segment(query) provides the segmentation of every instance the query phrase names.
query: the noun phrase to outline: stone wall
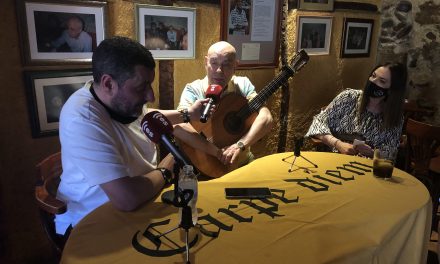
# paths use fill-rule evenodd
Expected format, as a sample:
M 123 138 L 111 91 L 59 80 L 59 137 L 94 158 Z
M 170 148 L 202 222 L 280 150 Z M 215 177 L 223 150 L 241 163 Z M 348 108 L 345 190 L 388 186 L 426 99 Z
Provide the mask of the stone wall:
M 384 0 L 382 6 L 382 26 L 379 42 L 378 58 L 379 62 L 392 60 L 396 61 L 400 61 L 407 64 L 409 76 L 408 93 L 408 98 L 416 101 L 422 106 L 430 108 L 437 109 L 436 113 L 431 117 L 427 117 L 426 121 L 440 126 L 440 115 L 438 109 L 440 109 L 440 47 L 439 43 L 440 37 L 440 0 L 431 1 L 415 0 L 410 1 L 404 0 L 399 1 L 391 0 Z

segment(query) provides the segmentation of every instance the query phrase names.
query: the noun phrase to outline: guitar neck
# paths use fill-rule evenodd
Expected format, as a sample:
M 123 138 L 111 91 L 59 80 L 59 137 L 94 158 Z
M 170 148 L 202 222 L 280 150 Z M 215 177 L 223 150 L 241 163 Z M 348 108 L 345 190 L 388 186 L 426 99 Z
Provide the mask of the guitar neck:
M 265 87 L 261 90 L 259 94 L 255 97 L 246 105 L 241 108 L 238 114 L 243 120 L 245 119 L 253 113 L 258 111 L 263 105 L 266 101 L 281 85 L 283 83 L 287 80 L 293 75 L 295 71 L 289 66 L 285 66 L 279 74 Z

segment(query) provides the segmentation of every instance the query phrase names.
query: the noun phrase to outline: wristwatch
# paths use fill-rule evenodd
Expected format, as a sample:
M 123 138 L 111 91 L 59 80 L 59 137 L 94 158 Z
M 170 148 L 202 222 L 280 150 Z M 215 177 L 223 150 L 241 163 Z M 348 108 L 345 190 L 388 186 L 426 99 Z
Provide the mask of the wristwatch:
M 180 112 L 182 116 L 183 122 L 185 123 L 189 123 L 190 121 L 190 116 L 188 111 L 189 110 L 185 108 L 178 111 L 179 112 Z
M 245 150 L 245 146 L 243 142 L 239 141 L 236 143 L 236 144 L 241 151 L 244 151 Z
M 165 168 L 156 168 L 156 170 L 160 171 L 164 180 L 166 185 L 168 185 L 172 184 L 173 179 L 171 171 Z

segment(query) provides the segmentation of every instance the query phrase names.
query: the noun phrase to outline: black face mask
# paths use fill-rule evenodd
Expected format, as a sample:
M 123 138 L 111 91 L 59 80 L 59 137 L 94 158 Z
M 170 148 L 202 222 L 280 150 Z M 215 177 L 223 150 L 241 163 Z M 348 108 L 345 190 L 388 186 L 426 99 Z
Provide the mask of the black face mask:
M 385 89 L 380 87 L 374 83 L 369 80 L 367 80 L 366 86 L 364 90 L 365 94 L 373 98 L 377 98 L 385 96 L 386 98 L 388 95 L 388 89 Z

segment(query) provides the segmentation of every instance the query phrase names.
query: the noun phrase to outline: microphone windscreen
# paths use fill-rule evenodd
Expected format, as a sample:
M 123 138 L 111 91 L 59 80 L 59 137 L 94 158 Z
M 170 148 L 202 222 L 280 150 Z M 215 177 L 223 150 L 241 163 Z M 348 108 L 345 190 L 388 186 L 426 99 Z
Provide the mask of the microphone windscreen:
M 213 98 L 215 102 L 218 99 L 223 89 L 222 86 L 215 84 L 210 84 L 206 92 L 206 97 L 209 98 Z
M 153 111 L 146 114 L 143 118 L 141 122 L 141 129 L 151 141 L 155 143 L 159 143 L 162 135 L 165 134 L 172 134 L 173 128 L 170 121 L 161 113 L 157 111 Z

